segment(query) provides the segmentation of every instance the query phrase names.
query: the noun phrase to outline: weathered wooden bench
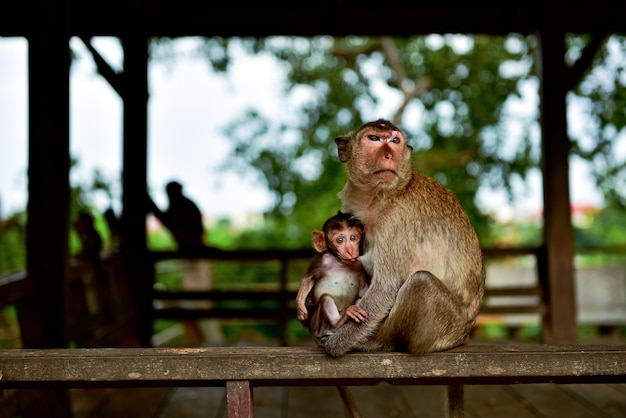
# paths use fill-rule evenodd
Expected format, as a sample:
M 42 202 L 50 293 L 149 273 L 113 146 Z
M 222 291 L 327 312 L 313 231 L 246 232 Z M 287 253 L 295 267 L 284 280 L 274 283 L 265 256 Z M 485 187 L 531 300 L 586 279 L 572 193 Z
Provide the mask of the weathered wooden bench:
M 224 386 L 226 390 L 229 417 L 253 417 L 253 388 L 261 386 L 348 386 L 373 385 L 383 382 L 398 385 L 456 385 L 462 397 L 462 385 L 540 383 L 605 383 L 626 382 L 626 345 L 503 345 L 469 345 L 444 352 L 421 355 L 413 355 L 402 353 L 351 353 L 341 358 L 331 358 L 318 348 L 270 347 L 163 348 L 26 349 L 0 350 L 0 389 L 10 388 L 145 387 L 163 387 Z M 449 413 L 453 416 L 463 416 L 462 407 Z

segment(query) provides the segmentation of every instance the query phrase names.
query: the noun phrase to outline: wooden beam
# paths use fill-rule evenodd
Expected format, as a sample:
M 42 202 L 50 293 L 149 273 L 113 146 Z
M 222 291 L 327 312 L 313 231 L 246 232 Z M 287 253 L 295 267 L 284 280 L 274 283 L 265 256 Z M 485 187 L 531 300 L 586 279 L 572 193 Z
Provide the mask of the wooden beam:
M 532 33 L 538 29 L 540 2 L 503 3 L 481 2 L 409 2 L 398 0 L 387 1 L 383 7 L 362 2 L 350 1 L 294 2 L 286 4 L 277 0 L 266 1 L 260 4 L 251 0 L 216 4 L 199 0 L 172 1 L 148 0 L 143 2 L 102 1 L 74 2 L 72 12 L 75 17 L 72 36 L 122 36 L 134 19 L 141 22 L 141 26 L 149 36 L 179 37 L 184 36 L 252 36 L 295 35 L 306 36 L 329 35 L 407 35 L 437 33 L 474 33 L 504 35 L 513 32 Z M 554 11 L 563 17 L 564 31 L 580 33 L 602 31 L 624 33 L 623 16 L 626 7 L 623 2 L 586 0 L 561 4 Z M 36 25 L 31 18 L 35 0 L 5 2 L 0 19 L 0 36 L 22 36 Z M 363 25 L 369 22 L 390 21 L 394 25 Z
M 253 411 L 253 393 L 249 381 L 244 380 L 242 381 L 228 381 L 226 384 L 226 391 L 228 410 L 228 417 L 245 418 L 252 418 L 254 414 Z
M 383 382 L 405 385 L 476 384 L 494 384 L 544 382 L 575 383 L 590 382 L 626 382 L 626 345 L 575 345 L 489 344 L 463 346 L 448 351 L 421 355 L 414 355 L 396 352 L 364 353 L 351 353 L 339 358 L 332 358 L 317 348 L 283 347 L 149 348 L 40 349 L 36 350 L 16 349 L 0 350 L 1 388 L 74 387 L 165 387 L 225 386 L 228 381 L 249 381 L 252 386 L 285 386 L 302 385 L 315 386 L 368 385 Z
M 70 64 L 69 31 L 69 6 L 65 0 L 42 1 L 34 13 L 39 26 L 28 38 L 29 112 L 27 234 L 27 271 L 35 286 L 36 296 L 35 307 L 40 313 L 33 312 L 33 321 L 38 314 L 41 320 L 22 326 L 24 345 L 28 347 L 67 347 L 64 327 L 67 283 L 70 199 L 69 171 L 70 165 L 69 126 L 69 84 Z M 42 335 L 35 335 L 38 325 Z
M 91 54 L 98 72 L 109 84 L 116 92 L 119 96 L 123 98 L 123 75 L 116 72 L 111 65 L 108 64 L 104 58 L 91 43 L 89 39 L 81 37 L 81 40 Z
M 71 21 L 69 0 L 37 1 L 29 16 L 37 24 L 28 37 L 29 109 L 27 235 L 27 271 L 33 282 L 35 291 L 34 298 L 19 302 L 21 342 L 27 347 L 67 347 L 66 316 L 66 302 L 68 283 L 70 208 L 70 189 L 69 180 L 70 158 L 69 131 L 69 95 L 70 51 L 69 42 Z M 72 415 L 67 391 L 54 388 L 42 393 L 23 415 L 27 418 L 44 414 L 52 418 L 66 418 Z
M 565 60 L 565 33 L 563 29 L 562 17 L 558 12 L 563 2 L 554 0 L 542 3 L 541 10 L 542 23 L 538 38 L 538 50 L 537 65 L 540 84 L 542 150 L 544 225 L 543 231 L 545 251 L 540 276 L 544 282 L 548 305 L 548 311 L 544 321 L 544 341 L 551 343 L 566 343 L 576 341 L 576 303 L 574 287 L 574 234 L 571 219 L 571 204 L 569 186 L 569 154 L 570 146 L 567 132 L 566 111 Z
M 139 319 L 138 329 L 140 336 L 140 345 L 149 346 L 152 333 L 151 311 L 152 309 L 150 295 L 152 284 L 149 268 L 146 238 L 147 180 L 147 125 L 148 111 L 147 107 L 148 95 L 148 39 L 139 32 L 121 37 L 124 54 L 124 74 L 122 88 L 123 107 L 122 216 L 123 240 L 121 249 L 132 288 Z
M 605 32 L 601 33 L 595 33 L 591 35 L 591 40 L 584 48 L 580 57 L 573 65 L 573 66 L 567 69 L 566 74 L 565 90 L 569 91 L 573 89 L 577 86 L 592 67 L 593 61 L 600 50 L 605 44 L 609 36 L 609 34 Z

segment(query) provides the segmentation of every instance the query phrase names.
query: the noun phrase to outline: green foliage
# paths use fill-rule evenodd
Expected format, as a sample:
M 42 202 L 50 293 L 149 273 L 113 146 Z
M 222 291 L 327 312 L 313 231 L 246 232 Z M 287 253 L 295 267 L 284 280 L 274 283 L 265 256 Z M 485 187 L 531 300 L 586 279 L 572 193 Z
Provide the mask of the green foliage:
M 576 244 L 583 246 L 616 245 L 626 243 L 626 219 L 623 208 L 613 206 L 605 208 L 597 213 L 596 215 L 591 217 L 591 224 L 585 228 L 576 228 Z
M 175 241 L 172 236 L 166 228 L 162 228 L 155 231 L 149 231 L 147 235 L 147 246 L 149 250 L 154 251 L 160 251 L 175 250 L 177 247 Z
M 0 274 L 5 273 L 25 270 L 26 266 L 26 231 L 25 229 L 26 217 L 25 213 L 16 214 L 5 220 L 0 220 Z
M 490 245 L 501 247 L 530 246 L 540 246 L 543 241 L 541 224 L 537 222 L 523 222 L 518 221 L 514 222 L 499 223 L 495 222 L 491 225 L 490 236 L 494 238 Z
M 626 36 L 611 36 L 596 55 L 591 69 L 576 87 L 568 99 L 568 103 L 584 107 L 587 113 L 584 127 L 575 133 L 572 153 L 581 157 L 592 165 L 592 169 L 598 187 L 603 193 L 606 202 L 609 206 L 626 207 L 626 163 L 623 151 L 623 145 L 626 122 Z M 570 56 L 580 55 L 583 46 L 589 42 L 589 37 L 581 37 L 569 36 L 568 40 Z
M 513 155 L 505 155 L 500 151 L 509 143 L 502 113 L 509 98 L 520 95 L 519 82 L 531 77 L 534 38 L 432 35 L 401 38 L 333 37 L 237 39 L 231 41 L 243 45 L 251 52 L 260 51 L 271 54 L 284 64 L 287 76 L 284 88 L 287 105 L 283 119 L 270 118 L 262 114 L 260 109 L 252 109 L 227 126 L 225 131 L 235 142 L 235 159 L 228 158 L 230 169 L 257 171 L 277 197 L 276 207 L 267 215 L 280 226 L 299 225 L 287 230 L 288 240 L 308 242 L 310 231 L 341 206 L 336 194 L 343 186 L 345 179 L 344 166 L 337 161 L 333 138 L 359 126 L 364 120 L 385 117 L 403 125 L 415 149 L 415 164 L 424 173 L 435 178 L 457 194 L 483 239 L 487 239 L 490 221 L 475 204 L 475 193 L 484 183 L 491 187 L 507 187 L 512 176 L 524 177 L 530 168 L 537 167 L 539 152 L 530 138 L 523 138 L 522 145 Z M 389 111 L 390 97 L 396 103 Z
M 271 54 L 281 63 L 286 75 L 284 87 L 285 109 L 282 118 L 264 115 L 261 109 L 250 109 L 223 129 L 235 142 L 234 158 L 228 158 L 228 169 L 256 171 L 277 198 L 275 206 L 267 216 L 280 228 L 287 227 L 288 241 L 305 242 L 310 229 L 318 225 L 339 206 L 336 194 L 344 184 L 343 166 L 337 162 L 333 138 L 358 126 L 366 119 L 386 117 L 403 126 L 411 138 L 415 151 L 415 165 L 426 174 L 438 180 L 455 193 L 468 213 L 484 246 L 495 242 L 493 220 L 476 204 L 476 193 L 480 188 L 506 189 L 512 197 L 513 181 L 523 182 L 529 172 L 538 169 L 541 155 L 537 107 L 525 113 L 517 111 L 520 99 L 531 100 L 539 93 L 535 72 L 536 38 L 511 34 L 503 37 L 476 35 L 430 35 L 399 38 L 349 37 L 276 37 L 257 39 L 207 39 L 207 57 L 217 71 L 227 71 L 231 47 L 242 46 L 251 54 Z M 626 120 L 625 37 L 611 36 L 596 55 L 592 69 L 568 96 L 568 104 L 589 113 L 582 130 L 576 120 L 571 121 L 572 154 L 592 163 L 597 182 L 609 204 L 625 205 L 624 155 L 618 151 Z M 586 35 L 568 35 L 567 63 L 572 66 L 593 38 Z M 537 237 L 528 237 L 534 243 Z

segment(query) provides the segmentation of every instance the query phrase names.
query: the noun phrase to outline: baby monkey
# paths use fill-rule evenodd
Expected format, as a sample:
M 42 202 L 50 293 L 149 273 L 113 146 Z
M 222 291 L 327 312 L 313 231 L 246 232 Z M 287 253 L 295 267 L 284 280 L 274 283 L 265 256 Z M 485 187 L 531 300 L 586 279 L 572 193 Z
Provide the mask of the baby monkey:
M 302 277 L 296 300 L 297 316 L 301 323 L 307 328 L 319 345 L 323 347 L 323 341 L 350 318 L 358 323 L 367 320 L 367 313 L 357 305 L 360 299 L 368 288 L 368 278 L 358 258 L 361 252 L 364 229 L 363 224 L 350 214 L 339 212 L 325 221 L 322 230 L 313 230 L 313 245 L 317 252 Z

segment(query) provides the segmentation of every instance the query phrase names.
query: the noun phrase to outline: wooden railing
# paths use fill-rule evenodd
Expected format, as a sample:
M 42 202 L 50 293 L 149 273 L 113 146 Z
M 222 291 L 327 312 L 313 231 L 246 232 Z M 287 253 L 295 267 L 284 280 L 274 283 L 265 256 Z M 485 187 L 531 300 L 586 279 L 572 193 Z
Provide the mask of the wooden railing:
M 102 260 L 96 268 L 91 263 L 84 263 L 73 260 L 68 272 L 68 300 L 66 310 L 66 322 L 65 326 L 68 341 L 71 346 L 91 347 L 104 346 L 137 345 L 135 323 L 136 312 L 132 293 L 119 256 L 115 255 Z M 23 335 L 32 332 L 36 335 L 41 332 L 27 322 L 33 318 L 32 312 L 36 305 L 34 284 L 24 271 L 0 277 L 0 309 L 10 304 L 16 308 L 19 325 L 19 332 Z M 26 340 L 33 341 L 32 337 Z
M 4 376 L 0 385 L 0 406 L 8 405 L 16 416 L 24 406 L 35 403 L 49 406 L 56 401 L 61 409 L 68 402 L 59 390 L 46 391 L 16 391 L 17 401 L 1 394 L 1 388 L 55 388 L 88 386 L 201 385 L 225 385 L 228 391 L 230 416 L 252 416 L 252 386 L 300 383 L 316 385 L 370 384 L 391 379 L 398 384 L 468 384 L 538 382 L 624 382 L 626 351 L 622 346 L 497 346 L 487 345 L 456 349 L 449 352 L 420 356 L 420 360 L 400 353 L 359 354 L 346 356 L 343 360 L 332 359 L 317 350 L 290 348 L 265 348 L 260 351 L 241 349 L 191 349 L 171 350 L 125 348 L 118 351 L 109 349 L 49 350 L 0 350 L 0 363 Z M 184 257 L 241 263 L 268 261 L 279 262 L 280 268 L 270 290 L 248 285 L 238 290 L 215 289 L 205 292 L 155 291 L 144 296 L 153 301 L 184 300 L 210 300 L 215 302 L 238 300 L 249 302 L 273 301 L 275 307 L 229 308 L 218 305 L 205 309 L 154 309 L 146 313 L 137 312 L 120 257 L 104 260 L 99 274 L 89 266 L 77 264 L 70 267 L 69 286 L 71 295 L 67 329 L 73 343 L 80 347 L 127 347 L 128 327 L 137 315 L 148 315 L 152 318 L 245 318 L 274 321 L 280 326 L 284 345 L 286 322 L 296 317 L 293 305 L 297 281 L 290 280 L 290 264 L 297 260 L 308 260 L 314 253 L 310 250 L 258 251 L 232 251 L 190 255 L 170 252 L 152 253 L 151 263 Z M 530 287 L 487 288 L 480 316 L 520 313 L 533 313 L 547 317 L 545 264 L 541 248 L 484 249 L 486 260 L 514 256 L 534 256 L 537 281 Z M 0 307 L 15 305 L 19 319 L 24 321 L 33 306 L 34 286 L 25 273 L 0 276 Z M 500 306 L 490 306 L 490 297 L 532 296 L 537 303 Z M 381 365 L 406 361 L 401 367 L 394 367 L 392 371 L 375 369 Z M 321 366 L 318 379 L 311 371 L 311 362 Z M 241 364 L 240 372 L 231 372 L 235 356 Z M 428 375 L 433 370 L 448 370 L 432 379 Z M 154 364 L 162 364 L 168 372 L 154 371 Z M 33 330 L 24 322 L 20 332 L 27 333 Z M 199 361 L 206 362 L 207 367 L 197 367 Z M 57 360 L 62 367 L 50 367 Z M 169 370 L 186 371 L 172 375 Z M 259 367 L 267 368 L 267 372 L 259 373 Z M 363 368 L 364 358 L 371 362 Z M 458 367 L 467 363 L 469 370 Z M 216 373 L 226 369 L 226 376 Z M 275 370 L 284 370 L 285 374 L 277 374 Z M 177 362 L 171 369 L 166 364 Z
M 184 258 L 202 258 L 217 264 L 227 262 L 240 264 L 269 262 L 278 263 L 279 267 L 272 272 L 273 277 L 262 284 L 250 284 L 226 287 L 219 285 L 207 291 L 161 290 L 157 287 L 150 293 L 141 296 L 156 302 L 166 302 L 190 300 L 207 300 L 215 302 L 211 307 L 199 309 L 174 308 L 167 302 L 160 309 L 158 304 L 146 304 L 153 307 L 150 312 L 136 312 L 133 298 L 120 256 L 115 255 L 102 261 L 102 277 L 97 279 L 97 274 L 89 264 L 75 263 L 69 269 L 70 304 L 67 330 L 73 344 L 90 347 L 106 345 L 117 345 L 128 336 L 135 315 L 146 315 L 149 323 L 158 318 L 185 319 L 215 318 L 236 319 L 248 319 L 275 322 L 280 329 L 280 344 L 288 345 L 286 333 L 287 323 L 296 317 L 294 303 L 300 271 L 292 265 L 297 261 L 305 263 L 314 255 L 313 249 L 285 250 L 246 250 L 224 251 L 208 249 L 201 254 L 182 254 L 178 252 L 150 252 L 150 262 L 153 268 L 162 261 Z M 522 248 L 485 248 L 483 252 L 487 263 L 505 257 L 530 257 L 535 259 L 529 263 L 535 269 L 537 280 L 530 286 L 487 287 L 479 319 L 479 324 L 499 320 L 505 315 L 520 314 L 531 314 L 547 321 L 548 303 L 546 270 L 542 247 L 526 247 Z M 15 305 L 19 311 L 33 305 L 28 301 L 33 293 L 33 285 L 24 272 L 0 277 L 0 306 Z M 585 248 L 578 249 L 585 254 L 595 251 L 606 253 L 625 254 L 624 246 L 597 249 Z M 493 300 L 506 296 L 507 304 L 492 304 Z M 229 307 L 224 301 L 243 301 L 234 307 Z M 28 332 L 27 326 L 22 332 Z M 516 298 L 522 302 L 515 303 Z
M 296 317 L 294 301 L 300 272 L 294 272 L 292 264 L 297 261 L 307 261 L 314 255 L 313 250 L 246 250 L 224 251 L 209 249 L 201 254 L 183 254 L 176 252 L 152 252 L 150 260 L 154 272 L 156 264 L 162 261 L 184 258 L 197 258 L 209 260 L 214 263 L 229 262 L 243 263 L 278 262 L 280 266 L 276 278 L 261 285 L 257 284 L 226 288 L 220 286 L 206 291 L 160 290 L 156 286 L 151 294 L 141 295 L 156 303 L 147 304 L 154 307 L 150 312 L 136 312 L 132 293 L 119 256 L 115 255 L 102 261 L 98 272 L 91 265 L 83 263 L 73 263 L 69 270 L 70 305 L 68 309 L 67 331 L 72 344 L 88 347 L 117 345 L 128 336 L 135 315 L 145 315 L 149 317 L 147 323 L 159 318 L 182 319 L 218 318 L 271 321 L 279 325 L 281 345 L 288 345 L 286 330 L 288 322 Z M 486 260 L 514 256 L 534 256 L 538 279 L 532 287 L 520 286 L 501 288 L 486 288 L 484 305 L 481 310 L 481 316 L 505 315 L 515 313 L 532 313 L 545 317 L 546 312 L 545 283 L 541 248 L 528 247 L 511 249 L 484 249 Z M 29 305 L 29 299 L 33 293 L 33 285 L 25 273 L 18 273 L 0 278 L 0 306 L 12 304 L 18 307 L 18 318 L 21 308 Z M 208 300 L 216 303 L 204 309 L 173 307 L 169 303 L 160 304 L 167 307 L 158 308 L 160 302 L 185 301 L 188 300 Z M 531 295 L 536 303 L 509 304 L 504 306 L 490 304 L 491 298 L 502 296 L 522 297 Z M 223 301 L 243 301 L 235 307 L 228 307 Z M 28 332 L 27 327 L 21 332 Z
M 154 290 L 152 296 L 153 301 L 209 300 L 214 302 L 233 301 L 241 301 L 250 302 L 249 308 L 230 308 L 218 303 L 209 308 L 201 309 L 185 309 L 178 307 L 168 307 L 152 310 L 153 318 L 185 319 L 216 318 L 251 319 L 275 321 L 280 327 L 280 343 L 287 346 L 286 322 L 296 317 L 295 304 L 298 282 L 290 279 L 290 264 L 295 261 L 308 260 L 314 255 L 313 250 L 240 250 L 224 252 L 207 249 L 206 252 L 187 255 L 188 257 L 206 259 L 213 262 L 234 261 L 243 263 L 265 261 L 278 261 L 280 265 L 278 276 L 271 286 L 247 285 L 244 289 L 228 290 L 217 288 L 205 291 L 163 290 Z M 482 318 L 511 314 L 537 314 L 544 322 L 547 318 L 545 264 L 541 247 L 526 247 L 522 248 L 490 248 L 482 250 L 487 261 L 505 257 L 531 256 L 535 258 L 537 281 L 531 286 L 509 286 L 501 288 L 487 287 L 485 291 L 485 302 L 480 310 Z M 177 252 L 151 252 L 153 266 L 162 261 L 181 258 L 181 254 Z M 506 305 L 490 304 L 491 299 L 504 296 L 523 301 L 519 303 L 510 302 Z M 275 307 L 259 307 L 259 302 L 274 302 Z
M 95 387 L 226 387 L 228 418 L 250 418 L 254 417 L 253 388 L 265 386 L 335 386 L 343 388 L 348 397 L 343 399 L 354 417 L 361 416 L 356 405 L 350 399 L 348 386 L 375 385 L 383 381 L 393 385 L 448 385 L 448 416 L 464 417 L 463 385 L 521 384 L 526 383 L 626 383 L 626 345 L 577 345 L 501 344 L 469 345 L 441 352 L 417 355 L 396 352 L 350 353 L 338 358 L 329 357 L 321 349 L 296 347 L 241 347 L 80 349 L 0 350 L 0 368 L 3 372 L 0 388 L 21 388 L 25 389 Z

